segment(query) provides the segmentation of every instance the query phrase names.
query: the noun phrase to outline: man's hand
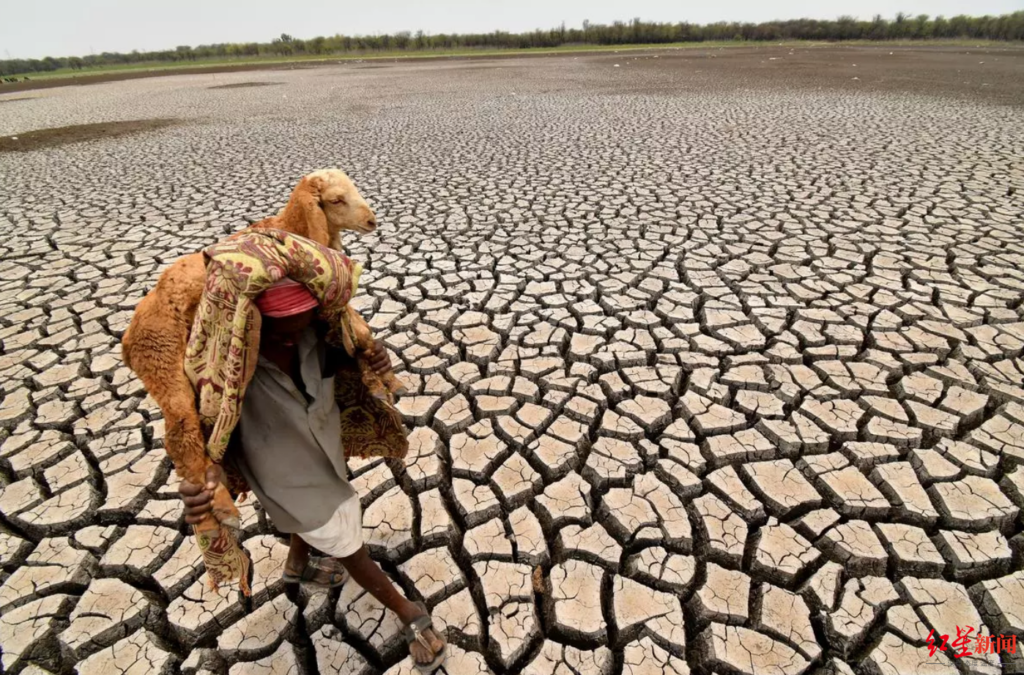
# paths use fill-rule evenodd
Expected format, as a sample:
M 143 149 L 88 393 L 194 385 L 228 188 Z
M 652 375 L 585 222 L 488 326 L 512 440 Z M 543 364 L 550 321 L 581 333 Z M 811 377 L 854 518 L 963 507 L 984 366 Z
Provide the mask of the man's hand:
M 374 349 L 368 360 L 368 365 L 377 373 L 382 375 L 392 370 L 391 361 L 382 341 L 376 339 Z
M 183 480 L 179 486 L 179 493 L 185 506 L 184 511 L 186 523 L 192 525 L 201 522 L 212 509 L 213 494 L 218 484 L 224 482 L 225 478 L 223 470 L 219 465 L 213 464 L 207 468 L 205 475 L 206 485 L 199 485 Z

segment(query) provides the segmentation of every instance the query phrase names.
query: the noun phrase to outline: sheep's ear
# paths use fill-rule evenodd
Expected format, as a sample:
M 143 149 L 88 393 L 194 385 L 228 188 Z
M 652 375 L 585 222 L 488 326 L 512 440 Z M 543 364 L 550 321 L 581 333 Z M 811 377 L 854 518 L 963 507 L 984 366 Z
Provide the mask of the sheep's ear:
M 324 246 L 329 246 L 329 233 L 326 216 L 321 205 L 322 178 L 317 177 L 304 177 L 295 189 L 294 197 L 301 208 L 302 216 L 305 222 L 306 236 Z

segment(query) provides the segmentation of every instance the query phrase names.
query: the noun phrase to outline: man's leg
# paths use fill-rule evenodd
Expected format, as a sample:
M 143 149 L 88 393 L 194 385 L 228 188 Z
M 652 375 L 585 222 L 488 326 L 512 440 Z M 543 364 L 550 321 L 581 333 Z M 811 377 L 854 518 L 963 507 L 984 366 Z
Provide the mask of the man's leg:
M 286 570 L 293 575 L 301 575 L 307 563 L 311 548 L 299 535 L 292 533 L 290 537 L 289 553 L 286 562 Z
M 296 582 L 302 578 L 309 562 L 311 547 L 299 534 L 291 534 L 288 556 L 285 565 L 285 581 Z M 343 566 L 337 558 L 324 557 L 319 559 L 311 574 L 305 581 L 327 587 L 335 587 L 344 581 L 344 571 Z
M 314 531 L 293 535 L 287 566 L 292 564 L 305 563 L 310 547 L 315 547 L 332 557 L 324 559 L 321 563 L 340 563 L 355 582 L 368 592 L 389 610 L 394 612 L 405 626 L 426 613 L 404 596 L 371 558 L 362 542 L 362 519 L 358 499 L 353 498 L 342 503 L 328 523 Z M 408 647 L 415 663 L 430 664 L 446 645 L 434 630 L 425 630 L 422 634 L 430 649 L 415 641 Z
M 364 545 L 353 555 L 339 559 L 354 581 L 367 591 L 387 608 L 395 613 L 403 624 L 408 624 L 425 613 L 420 608 L 403 595 L 370 557 Z M 410 645 L 410 654 L 417 663 L 430 663 L 443 648 L 445 644 L 436 632 L 428 629 L 423 634 L 430 645 L 430 651 L 416 641 Z

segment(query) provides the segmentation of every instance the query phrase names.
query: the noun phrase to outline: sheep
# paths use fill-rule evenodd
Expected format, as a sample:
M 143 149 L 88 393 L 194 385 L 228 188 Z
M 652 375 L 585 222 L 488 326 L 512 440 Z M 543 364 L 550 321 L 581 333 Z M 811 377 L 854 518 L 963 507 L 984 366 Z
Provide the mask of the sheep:
M 146 389 L 163 411 L 166 422 L 166 447 L 179 477 L 201 485 L 210 461 L 206 454 L 192 387 L 182 368 L 187 341 L 205 283 L 205 266 L 202 252 L 183 256 L 162 273 L 155 286 L 138 304 L 129 326 L 122 337 L 122 360 L 142 381 Z M 287 204 L 280 213 L 253 224 L 252 228 L 276 228 L 300 235 L 336 250 L 341 250 L 340 233 L 344 230 L 366 233 L 374 232 L 377 223 L 375 215 L 346 174 L 338 169 L 327 169 L 305 175 L 294 189 Z M 404 392 L 401 383 L 392 372 L 380 377 L 365 364 L 366 358 L 358 361 L 362 381 L 374 396 L 385 398 Z M 369 326 L 353 308 L 348 307 L 357 355 L 375 348 Z M 214 516 L 219 523 L 237 522 L 237 511 L 227 490 L 215 491 Z

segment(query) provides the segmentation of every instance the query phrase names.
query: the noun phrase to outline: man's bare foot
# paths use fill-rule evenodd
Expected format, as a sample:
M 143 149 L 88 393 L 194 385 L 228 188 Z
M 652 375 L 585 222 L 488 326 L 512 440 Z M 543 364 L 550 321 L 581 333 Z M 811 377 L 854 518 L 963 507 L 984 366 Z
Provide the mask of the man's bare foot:
M 413 662 L 421 672 L 433 672 L 444 661 L 445 643 L 436 630 L 431 627 L 429 613 L 424 605 L 410 601 L 395 587 L 391 580 L 370 557 L 364 545 L 352 555 L 341 559 L 354 581 L 395 614 L 406 628 L 405 635 Z

